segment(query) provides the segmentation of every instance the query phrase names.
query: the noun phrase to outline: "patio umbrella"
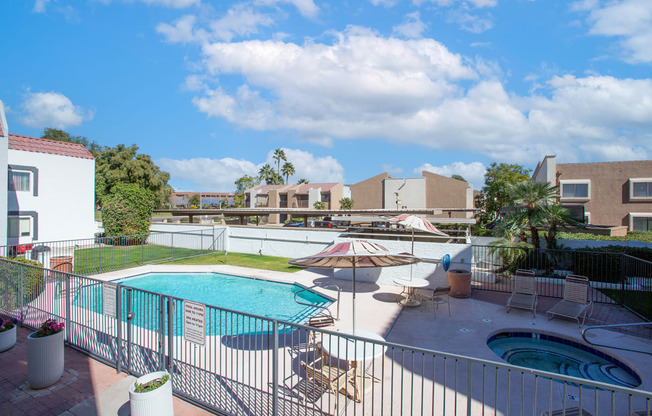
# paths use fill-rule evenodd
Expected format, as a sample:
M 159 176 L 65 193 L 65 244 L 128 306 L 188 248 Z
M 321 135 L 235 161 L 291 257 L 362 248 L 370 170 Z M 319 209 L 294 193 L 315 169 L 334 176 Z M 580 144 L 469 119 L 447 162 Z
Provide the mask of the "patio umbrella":
M 449 237 L 447 234 L 439 230 L 432 225 L 427 219 L 413 215 L 409 214 L 401 214 L 396 217 L 390 218 L 389 221 L 395 222 L 400 225 L 412 230 L 412 238 L 411 253 L 414 253 L 414 243 L 415 239 L 414 235 L 414 231 L 417 230 L 426 232 L 442 236 Z M 412 267 L 410 273 L 410 281 L 412 278 Z
M 363 240 L 356 241 L 336 243 L 326 247 L 323 251 L 311 256 L 289 260 L 288 264 L 301 267 L 332 268 L 348 268 L 352 269 L 353 278 L 352 281 L 353 287 L 352 291 L 353 297 L 353 331 L 355 334 L 355 311 L 356 283 L 355 272 L 356 268 L 370 268 L 395 266 L 411 264 L 421 260 L 408 253 L 401 253 L 397 254 L 389 252 L 386 248 L 378 244 Z

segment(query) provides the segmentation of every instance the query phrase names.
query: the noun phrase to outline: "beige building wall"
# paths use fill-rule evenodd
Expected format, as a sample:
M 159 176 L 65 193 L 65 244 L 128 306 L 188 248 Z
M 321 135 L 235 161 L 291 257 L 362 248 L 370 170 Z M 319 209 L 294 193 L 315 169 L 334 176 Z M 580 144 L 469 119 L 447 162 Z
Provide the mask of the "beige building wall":
M 339 202 L 344 196 L 343 197 L 344 191 L 344 187 L 343 183 L 339 183 L 331 189 L 330 194 L 330 209 L 340 209 L 340 205 Z
M 556 167 L 560 184 L 571 183 L 576 180 L 580 183 L 587 183 L 582 181 L 589 181 L 589 198 L 578 199 L 566 198 L 561 199 L 562 204 L 583 204 L 585 208 L 585 213 L 588 213 L 591 224 L 600 225 L 623 225 L 631 228 L 631 214 L 648 214 L 652 218 L 652 199 L 635 200 L 631 198 L 631 179 L 638 178 L 652 178 L 652 160 L 639 161 L 557 164 Z
M 268 208 L 279 208 L 280 199 L 278 190 L 271 190 L 268 194 Z M 268 217 L 268 223 L 279 223 L 279 214 L 270 214 Z
M 382 173 L 366 180 L 350 185 L 351 197 L 354 200 L 354 209 L 374 209 L 383 208 L 383 180 L 391 176 L 387 173 Z
M 449 208 L 472 209 L 473 205 L 472 199 L 473 191 L 469 184 L 466 182 L 425 171 L 422 174 L 426 181 L 426 198 L 427 208 Z M 456 218 L 470 218 L 473 213 L 459 212 L 461 213 L 452 213 L 451 217 Z M 448 213 L 440 215 L 448 218 Z
M 386 178 L 384 181 L 384 208 L 397 208 L 397 195 L 400 202 L 399 209 L 415 209 L 426 208 L 426 193 L 425 188 L 426 180 L 423 177 L 419 178 Z

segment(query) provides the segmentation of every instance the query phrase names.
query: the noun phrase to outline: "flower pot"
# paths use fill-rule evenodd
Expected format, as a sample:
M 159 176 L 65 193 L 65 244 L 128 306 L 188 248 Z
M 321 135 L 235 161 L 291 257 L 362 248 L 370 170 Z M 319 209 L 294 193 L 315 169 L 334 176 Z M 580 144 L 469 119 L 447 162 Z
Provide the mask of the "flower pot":
M 4 352 L 4 351 L 8 350 L 14 346 L 16 342 L 16 326 L 14 325 L 11 329 L 1 332 L 0 333 L 0 352 Z
M 457 298 L 466 298 L 470 297 L 471 293 L 471 272 L 466 270 L 460 269 L 451 269 L 447 272 L 449 280 L 449 284 L 451 288 L 450 296 Z
M 37 332 L 31 333 L 27 339 L 27 350 L 28 380 L 29 384 L 32 389 L 39 389 L 47 387 L 57 382 L 63 376 L 64 362 L 64 331 L 60 331 L 54 334 L 44 337 L 36 337 Z
M 129 388 L 130 408 L 132 416 L 174 416 L 173 407 L 172 384 L 170 379 L 163 385 L 152 391 L 141 393 L 135 393 L 135 383 L 143 384 L 169 374 L 165 371 L 159 371 L 144 375 L 136 380 Z

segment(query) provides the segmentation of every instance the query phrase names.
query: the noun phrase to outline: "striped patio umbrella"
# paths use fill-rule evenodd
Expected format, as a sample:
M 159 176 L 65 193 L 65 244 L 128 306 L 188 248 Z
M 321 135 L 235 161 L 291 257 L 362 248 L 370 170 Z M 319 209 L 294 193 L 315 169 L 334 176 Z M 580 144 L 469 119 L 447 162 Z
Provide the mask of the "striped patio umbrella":
M 301 267 L 330 268 L 348 268 L 352 269 L 353 278 L 352 281 L 353 287 L 352 291 L 353 297 L 353 330 L 355 333 L 355 305 L 356 289 L 355 268 L 370 268 L 396 266 L 412 264 L 421 260 L 408 253 L 391 253 L 384 247 L 378 244 L 363 240 L 357 240 L 355 241 L 336 243 L 329 246 L 319 253 L 307 257 L 290 260 L 288 264 Z

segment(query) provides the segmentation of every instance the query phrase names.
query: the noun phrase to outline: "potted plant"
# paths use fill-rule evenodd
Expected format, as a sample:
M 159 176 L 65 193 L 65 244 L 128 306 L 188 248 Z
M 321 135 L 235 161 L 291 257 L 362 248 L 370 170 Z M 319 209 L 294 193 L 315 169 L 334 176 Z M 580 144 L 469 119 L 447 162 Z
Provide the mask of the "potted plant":
M 27 342 L 28 381 L 31 388 L 38 389 L 47 387 L 57 382 L 63 376 L 64 360 L 64 323 L 59 323 L 54 319 L 49 319 L 40 326 L 38 330 L 28 335 Z
M 136 416 L 152 415 L 161 416 L 173 416 L 172 385 L 169 373 L 165 371 L 158 371 L 144 375 L 136 380 L 129 388 L 130 405 L 131 415 Z
M 16 342 L 16 327 L 17 319 L 5 319 L 7 320 L 0 319 L 0 353 L 8 350 L 14 346 Z

